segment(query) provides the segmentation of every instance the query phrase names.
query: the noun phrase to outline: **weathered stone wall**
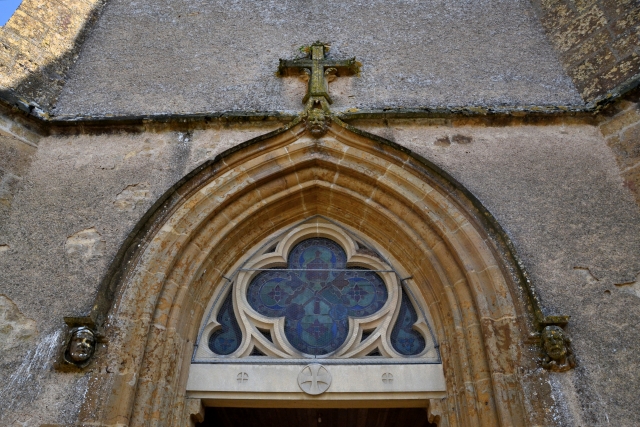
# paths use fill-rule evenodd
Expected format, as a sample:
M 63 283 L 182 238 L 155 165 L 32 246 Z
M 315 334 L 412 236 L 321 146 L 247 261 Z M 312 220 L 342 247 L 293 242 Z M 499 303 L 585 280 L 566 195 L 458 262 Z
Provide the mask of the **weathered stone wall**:
M 640 74 L 640 4 L 635 0 L 531 0 L 539 12 L 540 19 L 568 74 L 570 75 L 585 101 L 590 102 L 606 95 Z
M 23 178 L 27 172 L 40 139 L 40 135 L 23 126 L 6 116 L 0 114 L 0 251 L 7 250 L 8 246 L 4 242 L 4 234 L 9 212 L 14 196 L 20 188 Z
M 68 137 L 51 136 L 42 139 L 24 175 L 20 191 L 14 194 L 8 216 L 0 218 L 5 230 L 0 251 L 0 294 L 11 300 L 23 317 L 34 320 L 39 335 L 30 338 L 30 346 L 15 347 L 9 354 L 0 354 L 0 424 L 37 426 L 41 424 L 72 425 L 85 393 L 91 370 L 86 373 L 59 373 L 52 368 L 64 328 L 63 316 L 85 313 L 91 306 L 98 285 L 110 262 L 131 229 L 158 197 L 198 163 L 244 141 L 272 130 L 280 125 L 275 121 L 251 126 L 237 125 L 222 127 L 214 126 L 205 131 L 124 134 L 84 135 Z M 0 317 L 0 331 L 8 326 Z M 107 365 L 91 369 L 109 369 Z
M 564 314 L 572 316 L 567 330 L 572 334 L 579 367 L 569 374 L 551 374 L 548 381 L 558 393 L 555 397 L 558 426 L 580 426 L 635 425 L 640 414 L 629 406 L 640 383 L 629 375 L 629 358 L 635 351 L 633 341 L 640 338 L 637 328 L 626 326 L 627 321 L 640 322 L 640 257 L 640 212 L 628 187 L 622 179 L 614 158 L 596 127 L 575 125 L 569 122 L 554 126 L 494 127 L 456 126 L 455 121 L 445 121 L 442 126 L 424 128 L 409 120 L 390 120 L 384 125 L 357 125 L 414 150 L 442 167 L 465 185 L 496 217 L 513 241 L 532 279 L 547 314 Z
M 547 313 L 572 315 L 568 330 L 572 336 L 579 366 L 575 371 L 548 375 L 547 380 L 557 403 L 549 412 L 559 425 L 617 425 L 633 425 L 639 417 L 635 392 L 640 386 L 632 368 L 640 365 L 637 352 L 640 293 L 636 276 L 640 269 L 640 212 L 628 185 L 620 177 L 620 170 L 598 127 L 568 118 L 537 125 L 497 125 L 489 120 L 423 119 L 352 123 L 411 149 L 445 169 L 469 189 L 491 211 L 515 243 Z M 29 167 L 23 168 L 24 186 L 14 195 L 5 225 L 5 250 L 0 252 L 0 288 L 12 312 L 20 312 L 20 319 L 33 319 L 39 335 L 24 341 L 30 345 L 12 348 L 9 359 L 3 352 L 0 362 L 0 383 L 15 385 L 0 389 L 0 399 L 23 390 L 4 412 L 0 424 L 73 424 L 92 370 L 111 371 L 109 366 L 92 366 L 86 373 L 62 373 L 51 368 L 64 325 L 62 317 L 85 312 L 91 305 L 99 283 L 113 257 L 136 222 L 163 192 L 198 164 L 224 150 L 280 126 L 273 122 L 238 125 L 212 125 L 202 130 L 43 137 Z M 611 117 L 610 124 L 630 113 L 626 107 Z M 15 372 L 27 372 L 22 383 L 10 382 Z M 119 351 L 108 346 L 98 351 Z M 624 135 L 626 126 L 615 133 Z
M 22 4 L 6 24 L 0 28 L 0 95 L 26 109 L 48 111 L 54 103 L 64 83 L 67 71 L 74 60 L 84 31 L 102 4 L 104 0 L 23 0 Z
M 640 107 L 640 90 L 635 90 L 608 107 L 600 116 L 600 129 L 604 136 L 607 144 L 613 152 L 617 161 L 624 184 L 635 196 L 637 203 L 640 204 Z

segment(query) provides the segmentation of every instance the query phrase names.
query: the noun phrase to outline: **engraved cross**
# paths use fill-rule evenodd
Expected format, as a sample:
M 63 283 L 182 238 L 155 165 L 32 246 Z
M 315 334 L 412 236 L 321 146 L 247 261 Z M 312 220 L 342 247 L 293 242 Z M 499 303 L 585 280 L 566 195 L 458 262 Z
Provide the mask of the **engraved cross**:
M 237 379 L 238 383 L 242 384 L 248 381 L 249 378 L 247 373 L 245 372 L 241 372 L 237 374 Z
M 331 381 L 331 377 L 326 373 L 322 373 L 321 370 L 324 371 L 324 366 L 317 364 L 312 364 L 308 366 L 311 373 L 311 375 L 305 374 L 305 378 L 301 382 L 300 384 L 311 383 L 310 387 L 309 394 L 319 394 L 326 390 Z M 321 386 L 318 384 L 320 383 L 324 384 Z
M 387 384 L 391 384 L 393 381 L 393 375 L 390 373 L 385 373 L 382 375 L 382 379 L 383 383 Z
M 326 59 L 325 55 L 328 51 L 328 47 L 319 41 L 310 46 L 309 57 L 291 60 L 280 60 L 278 71 L 278 76 L 283 76 L 296 75 L 302 73 L 308 78 L 308 89 L 303 101 L 305 105 L 310 99 L 314 104 L 319 103 L 325 108 L 324 101 L 330 104 L 333 102 L 328 92 L 328 82 L 339 76 L 357 75 L 360 70 L 360 63 L 353 58 L 345 60 L 336 60 Z

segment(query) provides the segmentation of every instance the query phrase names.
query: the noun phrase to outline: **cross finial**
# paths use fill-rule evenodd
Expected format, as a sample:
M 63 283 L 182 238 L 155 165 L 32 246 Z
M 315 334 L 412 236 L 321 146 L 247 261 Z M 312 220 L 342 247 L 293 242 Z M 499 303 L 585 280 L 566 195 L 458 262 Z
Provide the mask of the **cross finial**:
M 343 60 L 328 59 L 324 57 L 330 46 L 319 41 L 301 49 L 307 53 L 307 57 L 290 60 L 280 60 L 277 76 L 302 75 L 308 82 L 308 89 L 303 101 L 305 108 L 303 115 L 308 129 L 313 136 L 317 138 L 325 134 L 329 126 L 329 120 L 330 112 L 329 105 L 333 102 L 328 92 L 328 83 L 339 76 L 346 76 L 359 74 L 361 64 L 354 58 Z
M 306 52 L 308 57 L 291 60 L 280 60 L 278 71 L 278 76 L 303 75 L 308 81 L 308 89 L 303 101 L 307 110 L 314 108 L 317 104 L 328 113 L 328 105 L 333 102 L 329 94 L 328 87 L 328 83 L 337 77 L 342 76 L 356 75 L 359 73 L 361 64 L 354 58 L 343 60 L 336 60 L 324 58 L 329 49 L 329 46 L 319 41 L 311 45 L 302 49 Z

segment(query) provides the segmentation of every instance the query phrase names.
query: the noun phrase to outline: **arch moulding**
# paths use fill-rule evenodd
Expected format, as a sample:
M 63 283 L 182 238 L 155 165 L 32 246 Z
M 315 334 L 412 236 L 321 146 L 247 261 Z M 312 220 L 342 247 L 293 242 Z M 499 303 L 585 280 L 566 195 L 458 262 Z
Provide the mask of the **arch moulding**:
M 97 364 L 109 366 L 111 371 L 95 370 L 78 421 L 84 425 L 182 426 L 192 412 L 185 390 L 194 345 L 207 304 L 224 275 L 245 256 L 246 251 L 291 225 L 314 216 L 323 216 L 373 241 L 387 259 L 410 278 L 429 308 L 444 367 L 447 397 L 429 402 L 430 417 L 441 426 L 515 426 L 536 424 L 536 404 L 526 399 L 518 367 L 536 365 L 526 339 L 540 327 L 539 306 L 500 229 L 473 196 L 438 168 L 395 144 L 352 128 L 333 117 L 325 136 L 316 139 L 298 122 L 232 149 L 197 169 L 171 189 L 142 220 L 120 252 L 100 290 L 92 313 L 85 317 L 67 319 L 68 323 L 88 323 L 103 330 L 109 350 L 97 353 Z

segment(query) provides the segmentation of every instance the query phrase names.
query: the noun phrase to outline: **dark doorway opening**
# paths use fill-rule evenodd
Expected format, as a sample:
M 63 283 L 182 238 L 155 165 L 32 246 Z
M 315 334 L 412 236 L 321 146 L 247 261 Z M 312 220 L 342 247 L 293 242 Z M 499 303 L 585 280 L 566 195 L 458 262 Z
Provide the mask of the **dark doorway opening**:
M 205 421 L 197 426 L 199 427 L 356 427 L 437 427 L 437 425 L 429 422 L 426 409 L 417 408 L 359 408 L 355 409 L 315 408 L 238 408 L 206 407 Z

